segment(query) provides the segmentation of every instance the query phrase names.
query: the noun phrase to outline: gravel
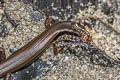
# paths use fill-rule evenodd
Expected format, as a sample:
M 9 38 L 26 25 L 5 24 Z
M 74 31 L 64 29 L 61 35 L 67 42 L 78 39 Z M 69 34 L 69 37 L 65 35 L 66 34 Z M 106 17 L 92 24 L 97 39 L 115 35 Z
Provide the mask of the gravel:
M 45 51 L 43 56 L 38 60 L 28 67 L 24 69 L 14 73 L 12 76 L 12 80 L 120 80 L 120 68 L 118 67 L 105 67 L 91 63 L 88 57 L 80 56 L 80 58 L 79 58 L 73 54 L 70 53 L 72 52 L 68 49 L 69 45 L 75 52 L 76 53 L 82 54 L 86 53 L 82 49 L 78 47 L 77 48 L 78 44 L 69 42 L 62 42 L 58 43 L 58 46 L 62 46 L 62 47 L 66 45 L 68 47 L 64 47 L 64 49 L 56 56 L 53 55 L 53 47 L 51 46 Z M 11 0 L 13 1 L 6 0 L 5 3 L 5 8 L 8 12 L 10 16 L 15 22 L 19 24 L 17 28 L 13 27 L 9 21 L 4 17 L 4 11 L 1 7 L 0 10 L 0 26 L 1 32 L 3 28 L 5 30 L 1 37 L 0 38 L 0 47 L 4 47 L 7 57 L 13 53 L 15 51 L 22 47 L 30 41 L 39 34 L 41 34 L 45 29 L 44 23 L 45 19 L 45 15 L 44 15 L 38 11 L 34 11 L 32 7 L 28 4 L 25 4 L 16 0 Z M 115 33 L 114 31 L 98 21 L 90 19 L 86 19 L 86 22 L 92 26 L 91 29 L 92 29 L 90 33 L 93 41 L 97 48 L 98 48 L 103 51 L 109 56 L 113 59 L 119 61 L 118 58 L 120 58 L 120 34 Z M 108 0 L 101 0 L 101 3 L 98 4 L 97 9 L 96 11 L 95 9 L 95 5 L 90 6 L 86 9 L 80 11 L 75 15 L 76 17 L 72 20 L 77 20 L 82 17 L 85 16 L 93 15 L 97 16 L 102 17 L 102 20 L 107 21 L 111 24 L 117 29 L 120 30 L 120 17 L 119 13 L 120 9 L 120 1 L 116 0 L 117 2 L 117 9 L 115 4 L 114 1 Z M 113 9 L 112 10 L 112 11 L 109 10 Z

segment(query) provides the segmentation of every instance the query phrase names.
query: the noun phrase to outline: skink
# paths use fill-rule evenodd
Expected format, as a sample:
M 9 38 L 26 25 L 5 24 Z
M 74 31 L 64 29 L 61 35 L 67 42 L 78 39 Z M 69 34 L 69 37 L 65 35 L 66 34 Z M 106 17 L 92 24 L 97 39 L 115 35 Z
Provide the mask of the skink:
M 15 71 L 20 69 L 25 66 L 31 63 L 39 57 L 37 56 L 41 56 L 43 52 L 58 36 L 64 34 L 64 33 L 69 34 L 70 34 L 74 35 L 79 36 L 79 35 L 78 31 L 73 28 L 73 27 L 75 23 L 70 21 L 63 21 L 65 22 L 60 22 L 56 24 L 52 25 L 52 28 L 49 28 L 46 30 L 41 34 L 36 37 L 31 41 L 23 47 L 18 50 L 11 55 L 6 59 L 1 62 L 0 63 L 0 77 L 2 77 L 9 73 L 15 72 Z

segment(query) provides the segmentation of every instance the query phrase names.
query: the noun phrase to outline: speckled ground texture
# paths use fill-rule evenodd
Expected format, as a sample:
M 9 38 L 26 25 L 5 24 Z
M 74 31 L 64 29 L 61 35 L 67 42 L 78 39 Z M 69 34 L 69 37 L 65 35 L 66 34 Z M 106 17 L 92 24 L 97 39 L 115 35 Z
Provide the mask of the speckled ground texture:
M 98 65 L 92 64 L 88 58 L 90 58 L 84 56 L 85 51 L 82 51 L 78 43 L 65 42 L 61 42 L 57 44 L 59 45 L 57 46 L 67 46 L 56 56 L 55 57 L 53 53 L 53 49 L 52 45 L 45 51 L 43 56 L 36 61 L 31 65 L 26 68 L 14 73 L 12 76 L 12 80 L 120 80 L 120 67 L 117 66 L 113 67 L 105 67 Z M 5 4 L 4 4 L 6 11 L 9 13 L 10 17 L 19 25 L 16 27 L 12 26 L 10 22 L 5 18 L 4 13 L 4 11 L 1 7 L 0 10 L 0 47 L 4 47 L 7 57 L 17 50 L 22 47 L 30 41 L 39 34 L 41 34 L 45 29 L 44 22 L 46 18 L 44 14 L 40 13 L 43 11 L 34 11 L 33 7 L 25 2 L 21 0 L 17 1 L 18 0 L 5 0 Z M 63 11 L 65 14 L 64 16 L 60 13 L 62 16 L 51 14 L 54 19 L 68 20 L 69 14 L 73 16 L 75 16 L 70 19 L 76 21 L 80 19 L 84 16 L 88 16 L 92 15 L 96 16 L 101 17 L 103 21 L 110 23 L 113 27 L 119 31 L 120 31 L 120 1 L 118 0 L 95 0 L 93 4 L 93 0 L 74 0 L 73 2 L 77 4 L 73 7 L 75 8 L 75 6 L 79 6 L 80 9 L 75 10 L 74 15 L 72 11 L 73 10 L 68 11 L 68 13 Z M 120 34 L 117 33 L 108 27 L 96 20 L 87 19 L 82 21 L 85 22 L 83 23 L 90 25 L 92 29 L 90 33 L 92 37 L 92 39 L 95 45 L 113 59 L 119 61 L 116 57 L 120 58 Z M 71 47 L 75 54 L 84 55 L 82 56 L 75 56 L 67 47 Z M 71 9 L 70 5 L 66 7 L 69 9 Z M 52 8 L 55 10 L 58 8 Z M 77 3 L 77 2 L 81 2 L 82 3 Z M 60 0 L 63 1 L 65 0 Z M 55 4 L 50 4 L 53 5 Z

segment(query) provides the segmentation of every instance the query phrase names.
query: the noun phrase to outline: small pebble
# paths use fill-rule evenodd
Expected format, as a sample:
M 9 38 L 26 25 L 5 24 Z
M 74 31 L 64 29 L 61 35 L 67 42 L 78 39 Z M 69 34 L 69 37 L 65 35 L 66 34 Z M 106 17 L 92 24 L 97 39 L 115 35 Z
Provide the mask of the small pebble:
M 34 13 L 36 14 L 30 14 L 35 21 L 39 21 L 39 20 L 44 18 L 44 16 L 43 15 L 39 13 Z
M 3 14 L 4 12 L 4 10 L 2 9 L 0 9 L 0 14 Z

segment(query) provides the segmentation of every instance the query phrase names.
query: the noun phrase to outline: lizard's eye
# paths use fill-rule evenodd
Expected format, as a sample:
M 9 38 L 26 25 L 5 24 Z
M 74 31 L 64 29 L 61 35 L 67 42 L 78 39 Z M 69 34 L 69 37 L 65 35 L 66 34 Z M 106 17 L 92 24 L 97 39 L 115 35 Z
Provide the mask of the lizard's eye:
M 71 25 L 74 26 L 75 26 L 76 22 L 71 22 Z

